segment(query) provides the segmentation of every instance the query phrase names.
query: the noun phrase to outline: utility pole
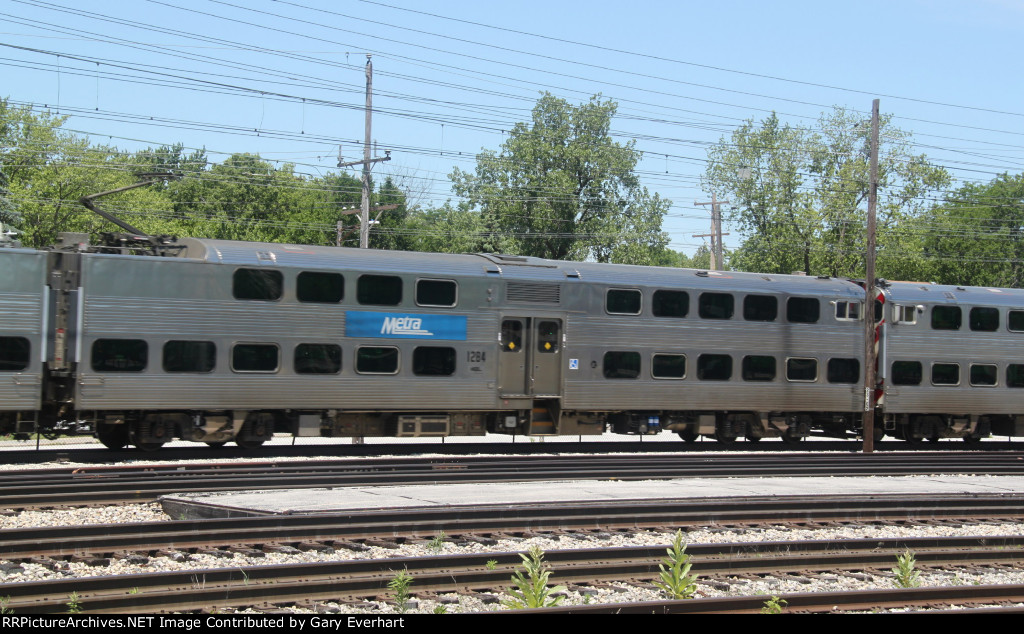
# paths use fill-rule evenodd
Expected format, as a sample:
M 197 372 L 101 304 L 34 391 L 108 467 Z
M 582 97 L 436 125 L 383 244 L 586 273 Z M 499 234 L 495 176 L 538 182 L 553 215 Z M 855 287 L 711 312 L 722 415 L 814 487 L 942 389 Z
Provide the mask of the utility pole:
M 372 68 L 371 55 L 367 53 L 366 74 L 365 129 L 363 155 L 363 161 L 343 163 L 339 159 L 338 168 L 359 165 L 363 165 L 360 222 L 360 248 L 368 248 L 368 243 L 370 223 L 369 217 L 370 205 L 370 171 L 372 163 L 391 160 L 390 151 L 385 151 L 386 157 L 370 159 L 370 151 L 372 120 Z M 337 242 L 340 247 L 342 233 L 342 224 L 339 219 L 337 226 Z
M 712 193 L 712 201 L 708 202 L 695 202 L 694 205 L 711 205 L 711 270 L 717 270 L 724 265 L 724 254 L 722 246 L 722 239 L 723 235 L 728 235 L 722 233 L 720 205 L 729 203 L 729 201 L 717 201 L 716 195 Z M 709 234 L 700 234 L 693 237 L 705 237 Z
M 872 453 L 874 448 L 875 391 L 876 375 L 875 367 L 876 361 L 876 331 L 874 314 L 875 296 L 876 209 L 878 182 L 879 130 L 879 99 L 875 99 L 872 106 L 871 135 L 870 174 L 867 227 L 867 239 L 864 318 L 865 324 L 865 399 L 862 423 L 863 443 L 863 453 Z

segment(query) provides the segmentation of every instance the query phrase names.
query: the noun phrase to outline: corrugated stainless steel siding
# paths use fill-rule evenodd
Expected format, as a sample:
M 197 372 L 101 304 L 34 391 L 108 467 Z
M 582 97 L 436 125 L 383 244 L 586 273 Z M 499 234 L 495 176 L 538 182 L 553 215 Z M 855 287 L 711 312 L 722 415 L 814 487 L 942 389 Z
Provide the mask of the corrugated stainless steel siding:
M 0 410 L 14 411 L 38 409 L 41 403 L 42 368 L 44 311 L 46 306 L 47 254 L 28 250 L 0 248 L 0 336 L 27 338 L 30 344 L 30 359 L 28 367 L 18 372 L 0 372 Z

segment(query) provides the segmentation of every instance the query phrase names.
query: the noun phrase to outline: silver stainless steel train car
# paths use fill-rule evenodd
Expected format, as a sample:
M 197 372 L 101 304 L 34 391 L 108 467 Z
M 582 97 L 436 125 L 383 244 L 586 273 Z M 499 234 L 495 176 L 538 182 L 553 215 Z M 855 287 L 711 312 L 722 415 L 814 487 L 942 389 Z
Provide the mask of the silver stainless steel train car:
M 91 247 L 81 235 L 67 235 L 53 251 L 0 248 L 0 432 L 54 432 L 76 420 L 109 447 L 157 448 L 172 438 L 255 447 L 279 432 L 305 436 L 436 436 L 508 433 L 531 435 L 676 432 L 686 441 L 705 434 L 724 442 L 776 436 L 794 442 L 813 432 L 844 437 L 860 433 L 863 404 L 863 288 L 849 280 L 550 261 L 492 254 L 452 255 L 185 239 L 153 248 L 150 255 L 129 255 L 135 247 Z M 892 283 L 880 288 L 878 424 L 876 430 L 912 440 L 1024 433 L 1024 362 L 1014 352 L 1024 333 L 1024 291 Z

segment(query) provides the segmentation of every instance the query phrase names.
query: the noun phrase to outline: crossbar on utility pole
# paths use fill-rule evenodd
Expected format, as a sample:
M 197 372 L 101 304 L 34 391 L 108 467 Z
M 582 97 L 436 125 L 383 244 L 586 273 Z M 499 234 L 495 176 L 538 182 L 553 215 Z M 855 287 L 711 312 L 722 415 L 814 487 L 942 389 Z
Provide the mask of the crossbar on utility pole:
M 865 281 L 865 306 L 864 310 L 865 330 L 865 382 L 864 409 L 862 423 L 863 453 L 872 453 L 874 448 L 876 361 L 876 343 L 877 335 L 874 315 L 875 297 L 876 293 L 875 284 L 876 214 L 878 181 L 879 131 L 879 99 L 874 99 L 872 107 L 871 134 L 870 175 L 867 227 L 867 243 Z

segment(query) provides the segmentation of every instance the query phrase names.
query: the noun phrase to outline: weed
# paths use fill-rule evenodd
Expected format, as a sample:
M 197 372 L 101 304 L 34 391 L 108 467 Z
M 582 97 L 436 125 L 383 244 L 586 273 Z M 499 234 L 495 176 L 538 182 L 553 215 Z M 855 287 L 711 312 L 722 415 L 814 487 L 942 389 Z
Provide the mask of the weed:
M 495 570 L 497 566 L 497 560 L 491 559 L 486 562 L 485 566 L 487 570 Z
M 68 595 L 68 600 L 67 605 L 69 614 L 78 614 L 83 610 L 80 597 L 76 590 Z
M 135 595 L 139 593 L 139 589 L 138 587 L 134 587 L 129 590 L 129 594 L 131 595 Z
M 10 601 L 10 595 L 5 597 L 0 597 L 0 614 L 6 615 L 7 614 L 12 614 L 13 610 L 7 607 Z
M 442 605 L 438 605 L 433 608 L 433 613 L 436 614 L 446 614 L 448 613 L 447 608 L 446 606 Z
M 920 572 L 915 570 L 916 561 L 913 553 L 907 549 L 904 554 L 897 557 L 897 566 L 891 570 L 896 576 L 894 583 L 898 588 L 915 588 L 921 586 L 920 577 Z
M 697 576 L 689 574 L 691 567 L 690 556 L 685 554 L 685 545 L 681 530 L 677 530 L 671 547 L 665 550 L 668 555 L 659 566 L 661 582 L 655 580 L 654 584 L 661 589 L 673 599 L 691 599 L 696 589 L 696 583 Z
M 435 554 L 440 553 L 443 549 L 447 536 L 444 531 L 440 531 L 427 545 L 428 549 Z
M 406 569 L 401 570 L 388 584 L 389 589 L 393 591 L 397 605 L 397 609 L 400 614 L 404 614 L 408 609 L 408 602 L 410 597 L 409 588 L 413 581 L 413 579 Z
M 520 554 L 526 574 L 518 570 L 511 579 L 516 588 L 509 591 L 512 599 L 501 602 L 507 607 L 514 609 L 551 607 L 557 606 L 565 598 L 561 596 L 551 597 L 552 594 L 566 590 L 565 586 L 547 587 L 548 582 L 551 572 L 543 558 L 543 550 L 538 546 L 532 546 L 527 554 Z
M 764 606 L 761 610 L 761 614 L 781 614 L 783 610 L 789 603 L 785 600 L 777 596 L 773 596 L 764 602 Z

